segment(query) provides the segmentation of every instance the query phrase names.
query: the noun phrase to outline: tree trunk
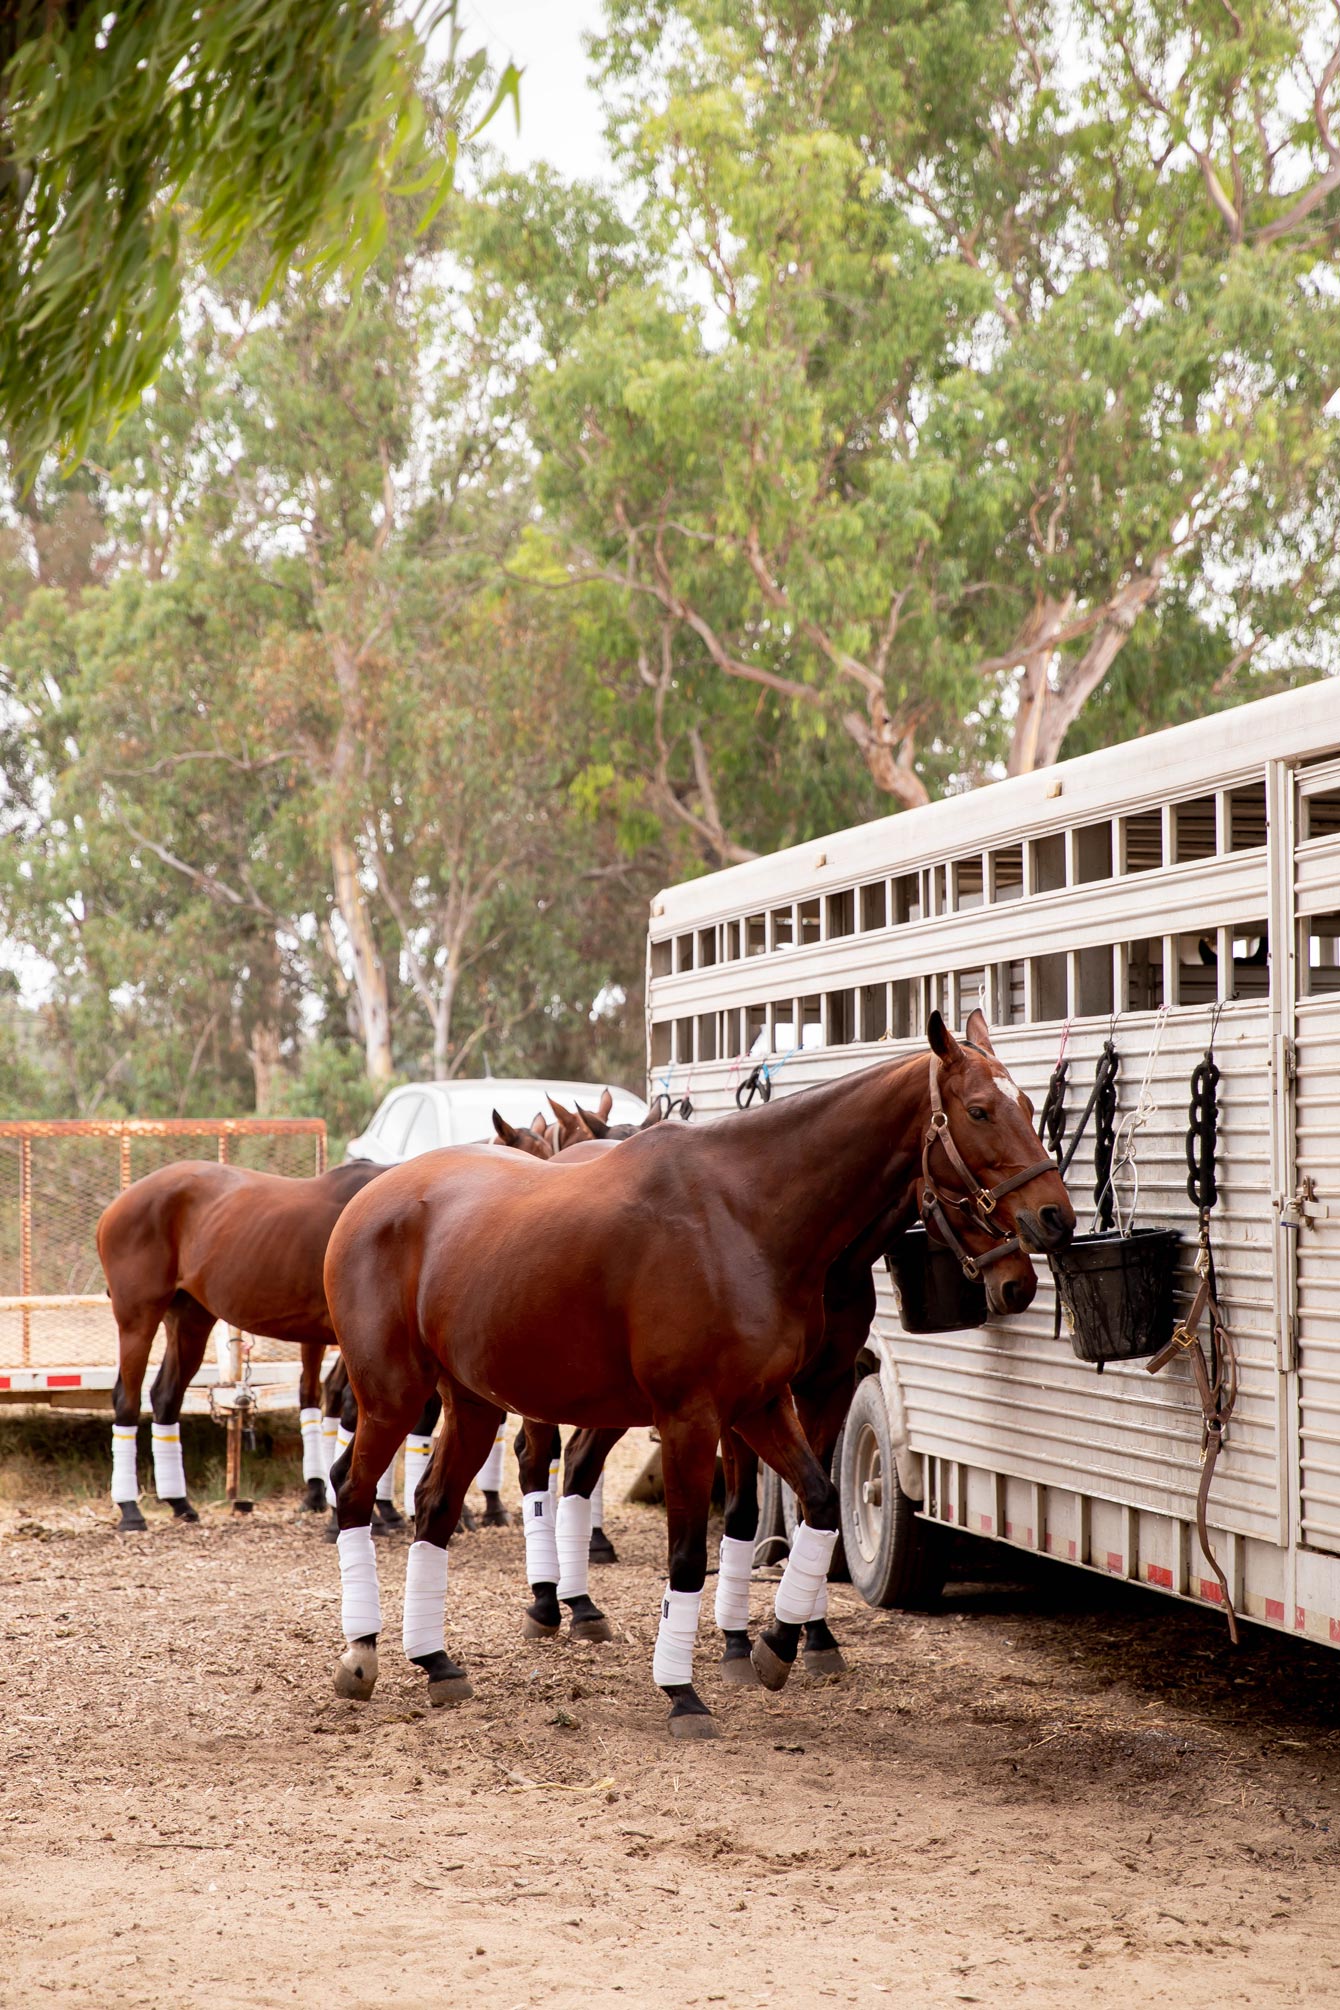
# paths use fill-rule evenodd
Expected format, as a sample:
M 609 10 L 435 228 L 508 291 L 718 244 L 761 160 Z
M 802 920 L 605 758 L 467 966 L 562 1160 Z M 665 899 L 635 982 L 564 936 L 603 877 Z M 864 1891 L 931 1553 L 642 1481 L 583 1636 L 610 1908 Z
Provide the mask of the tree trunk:
M 922 807 L 930 801 L 929 792 L 914 766 L 916 720 L 909 722 L 890 715 L 882 694 L 872 691 L 868 698 L 866 715 L 854 712 L 844 715 L 843 725 L 860 749 L 873 779 L 881 791 L 896 798 L 905 808 Z
M 431 1012 L 433 1039 L 433 1079 L 440 1082 L 450 1079 L 448 1060 L 455 987 L 455 969 L 449 966 L 443 977 L 442 985 Z
M 274 937 L 270 936 L 258 941 L 255 955 L 249 958 L 250 982 L 246 1001 L 249 1021 L 246 1040 L 246 1049 L 253 1076 L 256 1115 L 269 1116 L 273 1110 L 276 1079 L 281 1067 L 281 1026 L 282 1006 L 280 961 Z
M 389 995 L 386 972 L 379 953 L 358 874 L 357 855 L 345 838 L 333 835 L 330 843 L 335 899 L 348 936 L 363 1033 L 366 1071 L 369 1081 L 378 1086 L 388 1083 L 393 1073 L 390 1031 Z

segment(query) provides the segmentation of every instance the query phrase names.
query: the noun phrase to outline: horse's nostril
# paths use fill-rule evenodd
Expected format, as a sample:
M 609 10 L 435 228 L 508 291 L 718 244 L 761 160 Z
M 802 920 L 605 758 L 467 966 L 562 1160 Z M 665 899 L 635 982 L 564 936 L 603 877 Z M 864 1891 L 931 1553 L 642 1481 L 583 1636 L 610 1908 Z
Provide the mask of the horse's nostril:
M 1053 1204 L 1042 1207 L 1039 1211 L 1039 1219 L 1050 1241 L 1059 1243 L 1069 1239 L 1071 1228 L 1061 1208 Z

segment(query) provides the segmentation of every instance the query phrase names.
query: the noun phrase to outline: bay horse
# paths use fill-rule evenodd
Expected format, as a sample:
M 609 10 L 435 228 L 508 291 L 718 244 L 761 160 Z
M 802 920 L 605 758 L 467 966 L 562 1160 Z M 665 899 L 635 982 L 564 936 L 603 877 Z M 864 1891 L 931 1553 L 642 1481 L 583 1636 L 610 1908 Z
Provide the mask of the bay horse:
M 323 1263 L 330 1232 L 347 1203 L 387 1169 L 364 1162 L 347 1163 L 315 1177 L 291 1178 L 208 1161 L 183 1161 L 157 1169 L 130 1185 L 104 1210 L 97 1224 L 97 1246 L 118 1327 L 118 1374 L 113 1393 L 113 1498 L 123 1530 L 142 1531 L 136 1453 L 143 1376 L 160 1322 L 166 1333 L 166 1351 L 150 1392 L 156 1491 L 179 1520 L 199 1520 L 187 1492 L 180 1446 L 180 1416 L 186 1390 L 202 1364 L 211 1330 L 218 1319 L 252 1334 L 298 1345 L 302 1351 L 300 1390 L 305 1506 L 319 1512 L 326 1505 L 320 1374 L 325 1348 L 336 1344 L 324 1294 Z
M 359 1405 L 355 1444 L 335 1466 L 345 1648 L 336 1675 L 337 1694 L 366 1699 L 375 1685 L 381 1616 L 370 1522 L 379 1467 L 436 1381 L 444 1398 L 444 1427 L 421 1490 L 404 1594 L 403 1648 L 426 1675 L 430 1705 L 458 1701 L 470 1684 L 444 1648 L 448 1542 L 473 1471 L 507 1408 L 543 1421 L 579 1423 L 607 1446 L 632 1425 L 655 1423 L 661 1436 L 667 1508 L 668 1568 L 652 1676 L 670 1700 L 673 1737 L 714 1736 L 716 1727 L 692 1680 L 716 1445 L 731 1428 L 792 1487 L 803 1510 L 767 1629 L 753 1645 L 754 1664 L 769 1687 L 784 1682 L 825 1581 L 837 1535 L 837 1490 L 803 1434 L 790 1387 L 824 1340 L 823 1284 L 834 1261 L 876 1222 L 904 1225 L 920 1210 L 955 1208 L 964 1260 L 981 1265 L 991 1310 L 1012 1312 L 1031 1300 L 1037 1279 L 1025 1250 L 1058 1249 L 1073 1234 L 1075 1215 L 1054 1161 L 1045 1154 L 1020 1091 L 986 1045 L 963 1045 L 933 1012 L 927 1054 L 878 1065 L 705 1127 L 662 1125 L 582 1164 L 542 1166 L 523 1154 L 472 1146 L 411 1161 L 353 1200 L 331 1235 L 324 1276 L 331 1315 Z

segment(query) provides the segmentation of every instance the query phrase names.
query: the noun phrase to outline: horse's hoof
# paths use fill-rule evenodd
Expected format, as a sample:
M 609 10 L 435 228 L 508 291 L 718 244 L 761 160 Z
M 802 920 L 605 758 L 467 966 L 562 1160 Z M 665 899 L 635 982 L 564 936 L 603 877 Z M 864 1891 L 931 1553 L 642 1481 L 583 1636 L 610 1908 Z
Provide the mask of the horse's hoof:
M 589 1561 L 593 1564 L 616 1564 L 618 1560 L 617 1553 L 610 1539 L 603 1528 L 597 1527 L 591 1530 L 589 1549 Z
M 376 1521 L 386 1530 L 402 1529 L 405 1525 L 404 1518 L 391 1500 L 379 1497 L 374 1504 Z
M 762 1685 L 771 1691 L 779 1691 L 784 1687 L 791 1673 L 792 1665 L 777 1655 L 764 1637 L 760 1636 L 754 1643 L 751 1652 L 751 1663 Z
M 342 1654 L 337 1665 L 334 1687 L 336 1695 L 343 1698 L 362 1701 L 370 1699 L 374 1689 L 378 1672 L 378 1655 L 375 1647 L 352 1643 Z
M 323 1538 L 327 1543 L 336 1544 L 340 1532 L 337 1518 L 333 1510 L 323 1531 Z
M 726 1685 L 756 1687 L 759 1683 L 759 1677 L 750 1655 L 739 1655 L 723 1658 L 720 1667 L 721 1678 Z
M 570 1623 L 570 1636 L 572 1640 L 596 1643 L 609 1642 L 613 1637 L 613 1631 L 609 1621 L 604 1615 L 598 1615 L 579 1618 L 573 1617 Z
M 699 1741 L 715 1739 L 719 1734 L 716 1722 L 710 1714 L 687 1713 L 680 1715 L 672 1714 L 667 1722 L 671 1738 L 684 1741 Z
M 560 1631 L 561 1622 L 548 1623 L 539 1621 L 528 1610 L 523 1616 L 523 1639 L 547 1639 L 555 1637 Z
M 438 1708 L 455 1706 L 471 1698 L 474 1692 L 469 1678 L 463 1675 L 429 1682 L 427 1689 L 428 1699 L 431 1707 Z
M 200 1518 L 199 1514 L 186 1497 L 164 1499 L 163 1504 L 171 1508 L 175 1520 L 198 1524 Z
M 802 1650 L 800 1658 L 802 1671 L 809 1679 L 828 1679 L 847 1673 L 847 1665 L 839 1647 L 834 1646 L 810 1651 Z
M 486 1527 L 509 1527 L 511 1522 L 511 1517 L 505 1507 L 500 1506 L 495 1509 L 486 1509 L 480 1518 L 481 1526 Z
M 463 1504 L 454 1533 L 458 1535 L 462 1533 L 471 1533 L 476 1532 L 478 1524 L 472 1510 Z
M 117 1503 L 120 1512 L 119 1532 L 147 1532 L 147 1523 L 137 1503 L 129 1502 Z
M 306 1481 L 299 1512 L 319 1514 L 324 1511 L 327 1506 L 324 1481 L 314 1477 Z

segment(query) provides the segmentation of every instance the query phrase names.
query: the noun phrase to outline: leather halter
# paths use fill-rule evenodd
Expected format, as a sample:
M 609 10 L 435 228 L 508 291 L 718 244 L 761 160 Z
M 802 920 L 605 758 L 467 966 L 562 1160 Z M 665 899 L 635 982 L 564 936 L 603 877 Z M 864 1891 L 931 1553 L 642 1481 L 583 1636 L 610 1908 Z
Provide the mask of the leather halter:
M 1017 1234 L 1001 1229 L 993 1218 L 998 1200 L 1038 1177 L 1056 1171 L 1055 1162 L 1049 1157 L 988 1187 L 983 1185 L 966 1163 L 953 1140 L 940 1091 L 938 1057 L 931 1056 L 929 1075 L 931 1116 L 923 1142 L 920 1214 L 928 1232 L 933 1232 L 955 1255 L 965 1276 L 971 1278 L 1022 1248 Z M 996 1246 L 980 1256 L 973 1256 L 960 1241 L 946 1211 L 949 1206 L 976 1217 L 975 1224 L 996 1238 Z M 931 1169 L 931 1155 L 938 1142 L 967 1191 L 961 1195 L 942 1195 Z

